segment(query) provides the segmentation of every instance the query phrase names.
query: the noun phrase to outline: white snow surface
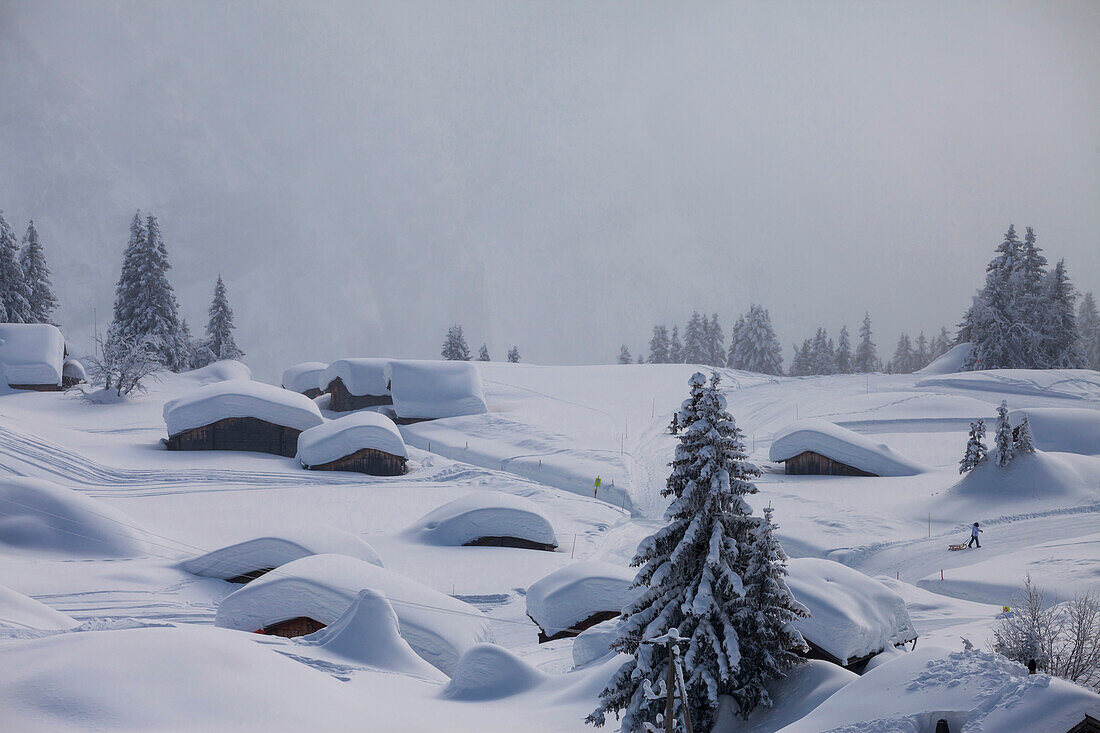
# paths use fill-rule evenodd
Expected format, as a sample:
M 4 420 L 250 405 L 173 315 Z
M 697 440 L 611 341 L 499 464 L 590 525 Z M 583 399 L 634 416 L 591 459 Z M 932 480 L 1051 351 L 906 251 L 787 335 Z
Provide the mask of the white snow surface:
M 227 359 L 219 360 L 200 368 L 182 373 L 175 378 L 184 383 L 189 383 L 199 386 L 212 383 L 231 380 L 253 380 L 253 374 L 250 368 L 241 361 Z
M 918 389 L 931 387 L 994 392 L 1006 395 L 1053 396 L 1094 401 L 1100 399 L 1100 372 L 1086 369 L 1042 370 L 1010 369 L 998 369 L 965 372 L 940 376 L 930 376 L 918 380 L 915 385 Z M 1012 407 L 1013 399 L 1009 396 L 1008 401 Z
M 1095 503 L 1100 497 L 1100 464 L 1088 458 L 1069 453 L 1047 453 L 1039 450 L 1029 454 L 1017 454 L 1005 468 L 997 467 L 992 456 L 965 475 L 946 491 L 941 501 L 948 502 L 957 517 L 972 517 L 976 519 L 988 517 L 988 508 L 993 502 L 1005 506 L 1013 504 L 1022 509 L 1037 508 L 1048 505 L 1053 501 L 1075 504 Z
M 240 379 L 232 379 L 204 385 L 183 396 L 164 403 L 163 416 L 169 436 L 228 418 L 252 417 L 271 423 L 304 431 L 321 424 L 324 420 L 317 406 L 308 398 L 301 394 L 263 383 Z
M 87 377 L 85 369 L 82 363 L 74 358 L 66 359 L 63 365 L 63 375 L 65 378 L 85 381 Z
M 309 361 L 293 365 L 284 370 L 281 379 L 281 387 L 296 392 L 303 393 L 312 389 L 318 389 L 321 376 L 328 365 L 323 362 Z
M 782 733 L 920 733 L 934 730 L 937 719 L 947 719 L 950 729 L 962 733 L 1063 733 L 1100 709 L 1100 695 L 1044 674 L 1028 675 L 1027 668 L 998 655 L 978 650 L 952 653 L 938 647 L 927 647 L 898 657 L 874 669 L 838 690 L 804 717 L 781 729 Z
M 877 443 L 858 433 L 822 419 L 807 418 L 788 425 L 776 434 L 771 445 L 769 456 L 772 461 L 784 461 L 807 451 L 811 451 L 877 476 L 908 476 L 925 472 L 927 468 L 912 460 L 899 454 L 883 443 Z
M 533 689 L 546 681 L 548 677 L 509 650 L 491 643 L 484 643 L 473 647 L 464 653 L 450 681 L 443 689 L 442 696 L 449 699 L 472 701 L 482 701 L 512 696 Z
M 739 715 L 736 704 L 731 697 L 722 696 L 713 733 L 774 733 L 785 726 L 806 716 L 815 708 L 839 690 L 857 679 L 858 675 L 834 664 L 821 660 L 809 660 L 789 671 L 785 677 L 771 682 L 766 687 L 774 706 L 768 708 L 759 705 L 746 720 Z
M 8 385 L 61 385 L 63 372 L 65 341 L 61 332 L 57 327 L 47 324 L 22 324 L 0 323 L 0 373 Z
M 472 363 L 461 361 L 395 360 L 390 362 L 393 408 L 400 419 L 438 419 L 480 414 L 488 412 L 480 371 Z
M 940 375 L 961 372 L 965 362 L 974 348 L 972 343 L 964 343 L 956 345 L 921 369 L 915 374 L 928 375 Z
M 338 360 L 328 365 L 318 376 L 317 387 L 324 391 L 335 378 L 340 378 L 350 393 L 357 396 L 367 395 L 382 396 L 390 394 L 391 360 L 383 358 L 349 358 Z
M 857 659 L 918 637 L 902 598 L 882 583 L 840 563 L 817 558 L 796 558 L 789 561 L 788 585 L 797 600 L 807 607 L 812 616 L 797 620 L 794 625 L 806 639 L 841 660 Z
M 613 653 L 609 645 L 618 638 L 621 620 L 617 618 L 602 622 L 586 629 L 573 639 L 572 646 L 572 658 L 574 667 L 582 667 Z
M 526 598 L 526 612 L 543 630 L 547 636 L 552 636 L 600 612 L 619 611 L 641 594 L 641 589 L 630 587 L 637 572 L 632 569 L 597 561 L 573 563 L 539 580 L 528 588 Z
M 119 511 L 67 488 L 42 479 L 4 475 L 0 480 L 0 544 L 9 548 L 41 553 L 59 553 L 76 557 L 129 557 L 144 554 L 145 548 L 134 521 Z
M 276 536 L 255 537 L 223 547 L 185 561 L 183 568 L 194 575 L 225 579 L 236 577 L 248 572 L 265 568 L 277 568 L 300 558 L 320 554 L 338 554 L 354 558 L 382 567 L 382 563 L 376 551 L 364 540 L 348 532 L 332 527 L 314 527 L 300 526 L 285 531 Z
M 305 466 L 321 465 L 343 458 L 363 449 L 375 449 L 392 455 L 408 458 L 408 451 L 396 424 L 386 416 L 370 411 L 358 411 L 306 430 L 299 436 L 297 459 Z
M 69 616 L 55 610 L 36 600 L 0 584 L 0 630 L 64 630 L 76 627 L 79 623 Z M 0 631 L 0 638 L 4 632 Z
M 1019 425 L 1025 415 L 1028 419 L 1034 447 L 1042 451 L 1075 453 L 1087 455 L 1100 455 L 1100 409 L 1060 407 L 1061 408 L 1036 407 L 1020 410 L 1015 410 L 1010 413 L 1010 421 L 1014 426 Z
M 341 555 L 328 554 L 309 556 L 289 563 L 247 584 L 224 599 L 218 607 L 215 624 L 221 627 L 252 631 L 299 616 L 309 617 L 327 625 L 333 623 L 346 612 L 361 590 L 367 589 L 385 594 L 397 613 L 402 636 L 419 655 L 447 675 L 453 673 L 461 654 L 476 644 L 492 639 L 488 620 L 475 607 L 425 586 L 409 578 L 357 559 Z
M 459 546 L 482 537 L 514 537 L 544 544 L 557 545 L 557 540 L 551 521 L 534 502 L 523 497 L 495 491 L 484 491 L 469 494 L 442 505 L 422 517 L 408 529 L 407 534 L 415 540 L 429 544 Z

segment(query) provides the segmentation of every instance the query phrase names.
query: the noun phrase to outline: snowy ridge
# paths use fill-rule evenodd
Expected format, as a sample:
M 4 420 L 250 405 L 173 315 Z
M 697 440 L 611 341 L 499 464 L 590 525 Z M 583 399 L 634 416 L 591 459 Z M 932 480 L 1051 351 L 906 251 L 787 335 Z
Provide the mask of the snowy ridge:
M 304 431 L 324 422 L 319 410 L 311 400 L 303 395 L 270 385 L 252 381 L 233 379 L 206 385 L 164 404 L 163 415 L 170 436 L 227 418 L 253 417 L 271 423 Z
M 813 451 L 837 461 L 877 476 L 909 476 L 925 472 L 927 468 L 895 452 L 885 444 L 877 443 L 859 434 L 830 422 L 815 418 L 807 418 L 788 425 L 777 434 L 772 442 L 769 455 L 770 460 L 778 462 L 787 460 L 807 451 Z
M 1072 408 L 1051 408 L 1036 407 L 1010 412 L 1010 418 L 1013 425 L 1019 425 L 1025 415 L 1028 419 L 1034 447 L 1041 451 L 1077 453 L 1087 455 L 1100 455 L 1100 409 Z
M 326 464 L 365 449 L 372 449 L 404 458 L 408 458 L 408 450 L 395 423 L 388 417 L 372 411 L 359 411 L 306 430 L 299 436 L 297 459 L 306 467 Z
M 65 630 L 78 626 L 78 622 L 74 619 L 8 587 L 0 585 L 0 630 L 9 629 L 38 630 Z M 0 631 L 0 638 L 4 632 Z

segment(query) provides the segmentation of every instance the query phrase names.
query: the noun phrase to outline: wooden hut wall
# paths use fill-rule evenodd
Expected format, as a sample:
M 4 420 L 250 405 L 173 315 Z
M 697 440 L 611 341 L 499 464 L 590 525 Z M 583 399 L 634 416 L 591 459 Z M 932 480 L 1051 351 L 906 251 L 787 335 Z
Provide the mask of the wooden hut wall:
M 811 451 L 806 451 L 785 461 L 785 473 L 791 475 L 820 475 L 861 476 L 868 477 L 876 475 L 861 470 Z
M 299 430 L 250 417 L 238 418 L 226 418 L 211 424 L 185 431 L 169 437 L 167 444 L 168 450 L 226 450 L 263 452 L 290 457 L 296 456 Z
M 535 542 L 527 539 L 509 536 L 484 536 L 464 543 L 464 546 L 483 546 L 502 547 L 537 550 L 544 551 L 554 551 L 558 545 L 552 544 Z
M 8 386 L 13 389 L 44 392 L 56 391 L 60 391 L 64 388 L 62 385 L 54 384 L 41 384 L 37 385 L 33 384 L 18 384 Z
M 605 611 L 595 613 L 582 621 L 575 624 L 568 629 L 560 631 L 552 636 L 547 636 L 544 631 L 540 628 L 538 639 L 539 644 L 560 639 L 577 636 L 582 631 L 601 622 L 617 618 L 621 615 L 621 611 Z
M 378 450 L 369 448 L 360 450 L 350 455 L 329 463 L 308 467 L 313 470 L 351 471 L 380 476 L 398 476 L 406 473 L 407 459 Z
M 355 395 L 349 392 L 341 378 L 337 377 L 330 383 L 325 391 L 331 395 L 329 409 L 335 411 L 351 411 L 376 406 L 393 404 L 392 395 Z
M 327 625 L 308 617 L 296 617 L 296 618 L 285 620 L 263 628 L 262 633 L 269 635 L 275 635 L 290 638 L 306 635 L 323 629 Z

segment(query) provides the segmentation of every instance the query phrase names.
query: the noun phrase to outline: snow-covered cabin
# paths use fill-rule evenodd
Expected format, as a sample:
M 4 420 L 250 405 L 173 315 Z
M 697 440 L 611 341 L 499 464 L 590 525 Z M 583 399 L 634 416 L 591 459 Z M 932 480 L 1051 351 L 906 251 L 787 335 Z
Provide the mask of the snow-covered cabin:
M 553 551 L 558 545 L 552 524 L 536 504 L 528 499 L 497 491 L 482 491 L 463 496 L 439 507 L 419 519 L 407 532 L 409 536 L 427 544 L 458 546 L 492 546 Z
M 327 367 L 327 363 L 311 361 L 295 364 L 284 371 L 281 380 L 281 386 L 285 389 L 303 394 L 312 399 L 317 397 L 324 391 L 318 386 L 323 373 Z
M 299 436 L 297 459 L 306 469 L 352 471 L 381 476 L 403 475 L 407 469 L 408 450 L 396 425 L 390 418 L 375 412 L 361 411 L 323 424 L 305 431 Z
M 782 429 L 774 438 L 770 449 L 769 460 L 785 463 L 785 473 L 795 475 L 894 476 L 916 475 L 926 470 L 920 464 L 895 452 L 884 444 L 877 443 L 858 433 L 821 419 L 810 418 L 798 421 Z
M 798 558 L 789 560 L 787 584 L 795 598 L 809 609 L 811 617 L 797 620 L 794 625 L 809 645 L 811 658 L 823 659 L 845 667 L 858 667 L 871 657 L 887 649 L 914 641 L 917 634 L 902 598 L 884 584 L 840 563 L 818 558 Z
M 81 362 L 71 358 L 64 361 L 62 373 L 62 388 L 67 389 L 76 385 L 86 382 L 86 372 Z
M 336 361 L 326 367 L 319 376 L 318 386 L 321 392 L 330 394 L 329 410 L 337 411 L 351 411 L 371 407 L 393 404 L 390 388 L 390 361 L 382 358 L 350 358 Z
M 453 673 L 462 654 L 475 645 L 492 639 L 488 618 L 473 606 L 421 584 L 407 577 L 345 555 L 325 554 L 305 557 L 285 565 L 245 585 L 221 601 L 215 619 L 215 626 L 292 637 L 314 632 L 337 621 L 358 597 L 361 590 L 368 589 L 384 594 L 398 615 L 401 635 L 418 655 L 448 675 Z
M 182 567 L 192 574 L 222 579 L 232 583 L 246 583 L 276 568 L 304 557 L 320 554 L 340 554 L 382 567 L 382 563 L 373 547 L 360 538 L 348 532 L 331 527 L 315 530 L 298 528 L 271 536 L 255 537 L 223 547 L 185 561 Z
M 0 374 L 10 388 L 39 391 L 54 391 L 62 389 L 65 359 L 65 341 L 60 329 L 48 324 L 24 324 L 2 323 L 0 327 Z
M 539 643 L 578 635 L 582 631 L 597 624 L 619 616 L 623 608 L 637 598 L 642 589 L 630 588 L 636 573 L 632 569 L 597 561 L 573 563 L 541 579 L 529 587 L 526 596 L 526 613 L 540 628 Z
M 298 436 L 304 431 L 324 423 L 319 409 L 308 397 L 282 388 L 249 380 L 233 379 L 203 386 L 164 405 L 163 414 L 169 436 L 166 443 L 169 450 L 234 450 L 263 452 L 292 457 L 297 453 Z
M 394 410 L 399 424 L 407 424 L 428 420 L 488 413 L 480 371 L 472 363 L 460 361 L 396 360 L 389 362 L 391 390 Z

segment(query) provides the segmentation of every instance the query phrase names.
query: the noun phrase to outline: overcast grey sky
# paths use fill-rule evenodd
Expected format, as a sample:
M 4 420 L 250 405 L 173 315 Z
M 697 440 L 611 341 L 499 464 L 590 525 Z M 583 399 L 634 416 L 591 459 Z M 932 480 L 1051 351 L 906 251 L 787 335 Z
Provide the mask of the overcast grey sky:
M 78 345 L 109 311 L 129 220 L 137 207 L 158 214 L 175 268 L 171 276 L 193 329 L 201 330 L 215 277 L 224 275 L 239 324 L 239 339 L 259 377 L 273 378 L 292 361 L 373 355 L 435 357 L 448 324 L 463 323 L 473 349 L 486 340 L 495 359 L 516 343 L 527 360 L 551 363 L 610 362 L 624 340 L 636 352 L 655 322 L 682 323 L 694 308 L 719 313 L 726 328 L 754 300 L 769 308 L 786 351 L 820 324 L 834 332 L 872 312 L 880 353 L 891 354 L 898 333 L 956 324 L 1007 224 L 1033 225 L 1049 257 L 1065 257 L 1074 282 L 1084 290 L 1100 288 L 1100 3 L 868 2 L 773 3 L 521 2 L 266 3 L 0 1 L 0 207 L 20 234 L 32 216 L 40 228 L 60 292 L 62 325 Z

